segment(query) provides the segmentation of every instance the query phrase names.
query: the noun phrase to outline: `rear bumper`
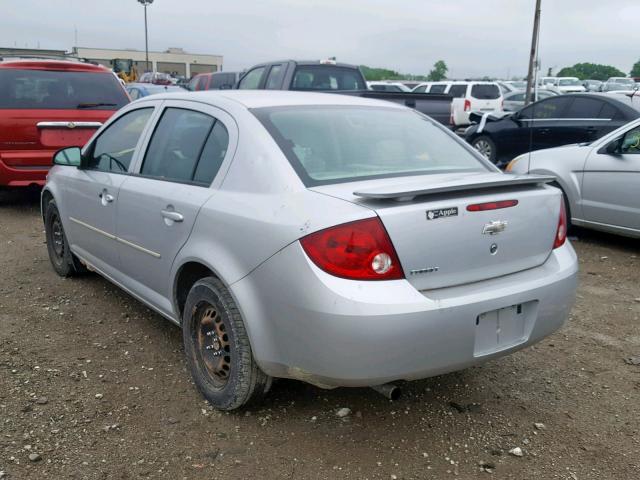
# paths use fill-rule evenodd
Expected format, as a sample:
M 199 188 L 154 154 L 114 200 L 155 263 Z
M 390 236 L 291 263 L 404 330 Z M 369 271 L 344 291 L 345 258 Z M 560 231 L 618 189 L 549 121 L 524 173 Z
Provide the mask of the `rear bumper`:
M 44 186 L 46 180 L 46 176 L 50 168 L 50 165 L 45 166 L 41 165 L 34 166 L 18 165 L 7 165 L 0 156 L 0 186 L 9 187 L 24 187 L 32 185 Z M 49 158 L 53 155 L 52 153 Z
M 379 282 L 361 282 L 342 279 L 325 274 L 308 259 L 296 241 L 275 255 L 249 275 L 230 286 L 244 316 L 254 355 L 261 368 L 272 376 L 300 379 L 324 387 L 347 386 L 369 386 L 401 379 L 410 380 L 424 378 L 465 368 L 512 352 L 537 342 L 563 325 L 573 304 L 577 285 L 577 257 L 569 244 L 553 251 L 543 266 L 494 279 L 456 287 L 420 292 L 404 280 Z M 479 315 L 517 305 L 524 305 L 526 317 L 521 323 L 521 332 L 505 343 L 492 345 L 491 332 L 484 328 L 481 332 L 477 323 Z

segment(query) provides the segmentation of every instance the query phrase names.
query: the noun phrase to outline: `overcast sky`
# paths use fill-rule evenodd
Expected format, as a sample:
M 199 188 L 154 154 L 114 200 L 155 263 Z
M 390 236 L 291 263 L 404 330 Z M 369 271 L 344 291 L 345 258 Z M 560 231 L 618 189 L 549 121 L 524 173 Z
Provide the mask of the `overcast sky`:
M 150 50 L 162 51 L 170 47 L 181 47 L 190 52 L 224 55 L 224 70 L 242 69 L 258 62 L 287 58 L 316 59 L 336 56 L 339 61 L 394 69 L 406 73 L 425 74 L 438 59 L 444 59 L 449 67 L 449 77 L 526 75 L 535 0 L 529 0 L 234 0 L 156 0 L 148 9 Z M 0 46 L 35 47 L 70 50 L 75 44 L 75 28 L 79 47 L 144 49 L 143 7 L 134 0 L 0 0 Z M 540 55 L 544 71 L 586 61 L 613 65 L 628 73 L 633 63 L 640 58 L 638 23 L 640 19 L 640 0 L 542 0 Z

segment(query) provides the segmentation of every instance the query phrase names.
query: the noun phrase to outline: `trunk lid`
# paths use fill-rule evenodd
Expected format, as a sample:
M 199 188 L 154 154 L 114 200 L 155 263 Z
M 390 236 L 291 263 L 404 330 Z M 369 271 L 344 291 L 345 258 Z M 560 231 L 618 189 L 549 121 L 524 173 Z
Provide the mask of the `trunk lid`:
M 551 177 L 505 175 L 500 173 L 474 173 L 470 174 L 444 174 L 375 180 L 314 187 L 314 191 L 346 200 L 374 210 L 381 219 L 393 243 L 408 281 L 419 290 L 435 289 L 484 280 L 536 267 L 545 262 L 551 252 L 558 223 L 560 207 L 560 191 L 543 186 Z M 517 205 L 506 208 L 478 211 L 467 211 L 469 205 L 517 199 Z

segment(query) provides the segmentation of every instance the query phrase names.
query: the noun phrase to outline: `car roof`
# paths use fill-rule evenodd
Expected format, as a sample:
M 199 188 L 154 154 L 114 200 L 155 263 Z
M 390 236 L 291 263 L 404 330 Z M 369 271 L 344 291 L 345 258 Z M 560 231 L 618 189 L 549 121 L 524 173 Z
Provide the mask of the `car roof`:
M 80 72 L 90 72 L 99 73 L 110 72 L 110 70 L 101 65 L 77 61 L 73 61 L 40 59 L 12 59 L 8 60 L 0 61 L 0 68 L 10 69 L 31 70 L 71 71 Z
M 254 108 L 288 106 L 336 105 L 355 106 L 369 106 L 404 109 L 408 107 L 386 101 L 365 98 L 349 95 L 333 94 L 321 92 L 311 92 L 264 90 L 208 90 L 206 91 L 190 92 L 175 94 L 170 93 L 154 95 L 154 100 L 170 99 L 183 100 L 192 100 L 215 105 L 216 99 L 221 98 L 235 102 L 249 109 Z
M 254 65 L 248 68 L 251 68 L 274 64 L 280 64 L 287 63 L 291 62 L 297 65 L 306 66 L 334 66 L 350 68 L 356 69 L 360 68 L 357 65 L 345 63 L 323 60 L 298 60 L 289 59 L 285 60 L 280 60 L 264 62 Z

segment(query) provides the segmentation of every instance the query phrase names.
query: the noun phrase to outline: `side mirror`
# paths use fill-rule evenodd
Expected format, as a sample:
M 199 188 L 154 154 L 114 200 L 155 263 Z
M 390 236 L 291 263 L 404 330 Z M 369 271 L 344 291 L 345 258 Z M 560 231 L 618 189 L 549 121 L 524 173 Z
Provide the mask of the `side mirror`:
M 81 151 L 80 147 L 68 147 L 59 150 L 54 154 L 53 159 L 53 163 L 56 165 L 68 166 L 72 166 L 79 167 L 81 164 Z

